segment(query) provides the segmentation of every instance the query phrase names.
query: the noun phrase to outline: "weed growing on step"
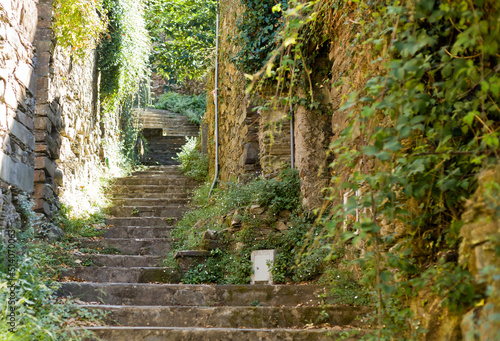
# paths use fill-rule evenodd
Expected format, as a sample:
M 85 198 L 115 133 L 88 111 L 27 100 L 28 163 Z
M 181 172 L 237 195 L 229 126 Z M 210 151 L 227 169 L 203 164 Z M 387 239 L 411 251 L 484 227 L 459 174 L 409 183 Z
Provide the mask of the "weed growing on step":
M 50 242 L 41 238 L 39 234 L 41 223 L 31 209 L 32 203 L 25 198 L 18 198 L 21 208 L 22 222 L 9 227 L 9 243 L 0 243 L 0 340 L 82 340 L 90 334 L 82 330 L 74 330 L 70 328 L 88 325 L 99 325 L 101 317 L 100 313 L 82 308 L 75 304 L 72 300 L 57 298 L 57 290 L 59 285 L 55 280 L 58 275 L 57 268 L 75 265 L 70 253 L 74 243 L 67 243 L 69 236 L 77 236 L 79 231 L 89 232 L 90 228 L 86 227 L 82 223 L 68 225 L 68 235 L 61 241 Z M 68 218 L 64 216 L 61 220 Z
M 206 94 L 194 95 L 185 95 L 174 92 L 167 92 L 161 95 L 160 95 L 157 101 L 154 105 L 155 108 L 167 110 L 187 116 L 191 122 L 200 125 L 201 121 L 206 109 Z
M 286 169 L 273 179 L 256 178 L 245 184 L 231 182 L 223 184 L 212 197 L 208 198 L 209 184 L 202 185 L 196 192 L 193 201 L 199 208 L 185 214 L 172 234 L 177 241 L 174 245 L 173 250 L 167 257 L 166 264 L 174 265 L 173 253 L 180 250 L 196 250 L 202 248 L 202 238 L 205 230 L 215 230 L 221 237 L 221 247 L 213 251 L 206 263 L 195 266 L 186 273 L 183 282 L 192 283 L 245 284 L 250 283 L 251 271 L 250 255 L 252 251 L 262 249 L 276 249 L 278 256 L 272 268 L 274 282 L 280 283 L 309 281 L 318 277 L 325 265 L 324 258 L 328 255 L 328 251 L 319 247 L 312 251 L 304 252 L 308 235 L 316 236 L 320 230 L 313 226 L 314 217 L 303 210 L 300 204 L 300 190 L 297 172 L 290 169 Z M 285 230 L 276 228 L 279 214 L 287 212 L 290 222 Z M 251 213 L 251 207 L 258 210 L 259 214 Z
M 186 144 L 184 144 L 174 160 L 180 162 L 180 169 L 182 173 L 190 177 L 199 181 L 203 181 L 207 179 L 208 175 L 209 164 L 208 157 L 200 151 L 200 142 L 199 138 L 193 137 L 186 137 Z

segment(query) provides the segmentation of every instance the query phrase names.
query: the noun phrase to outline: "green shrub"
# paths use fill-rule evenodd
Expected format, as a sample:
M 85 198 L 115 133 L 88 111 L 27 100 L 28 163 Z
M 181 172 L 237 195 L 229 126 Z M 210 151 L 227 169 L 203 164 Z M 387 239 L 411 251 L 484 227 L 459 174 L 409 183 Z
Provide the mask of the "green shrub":
M 206 94 L 194 95 L 184 95 L 174 92 L 167 92 L 161 95 L 160 95 L 157 101 L 154 105 L 155 108 L 169 110 L 175 113 L 178 113 L 188 117 L 191 122 L 200 125 L 201 121 L 206 109 Z
M 0 243 L 0 340 L 84 340 L 90 333 L 84 330 L 75 330 L 71 328 L 90 324 L 98 324 L 102 315 L 94 310 L 89 310 L 79 306 L 71 300 L 56 297 L 59 284 L 54 279 L 58 277 L 58 271 L 60 267 L 76 266 L 70 251 L 75 250 L 76 244 L 69 239 L 82 235 L 96 235 L 92 231 L 92 225 L 102 218 L 78 219 L 72 220 L 67 209 L 63 206 L 62 213 L 58 220 L 64 230 L 68 232 L 61 241 L 50 242 L 37 238 L 37 232 L 43 232 L 43 229 L 34 229 L 43 225 L 31 208 L 33 203 L 24 197 L 18 196 L 18 202 L 23 223 L 13 227 L 7 230 L 8 244 Z M 13 308 L 15 312 L 15 326 L 9 325 Z M 9 289 L 11 284 L 15 286 L 15 290 Z M 14 292 L 15 298 L 11 298 Z
M 180 168 L 183 174 L 184 174 L 199 181 L 202 181 L 206 179 L 208 175 L 209 165 L 208 157 L 204 154 L 199 151 L 197 147 L 197 138 L 193 137 L 186 137 L 186 144 L 182 146 L 181 150 L 174 159 L 181 163 Z
M 245 184 L 230 182 L 222 184 L 209 199 L 210 184 L 206 183 L 197 190 L 193 201 L 198 208 L 185 214 L 173 232 L 173 237 L 176 241 L 171 254 L 168 258 L 171 262 L 173 252 L 181 250 L 200 249 L 203 234 L 207 229 L 219 231 L 226 229 L 228 221 L 237 209 L 244 227 L 235 234 L 232 243 L 238 242 L 245 245 L 241 250 L 214 250 L 206 263 L 195 266 L 186 273 L 183 282 L 192 284 L 197 283 L 240 284 L 250 283 L 251 271 L 250 255 L 252 251 L 262 249 L 276 249 L 278 254 L 276 261 L 272 269 L 275 282 L 279 283 L 308 281 L 318 277 L 324 266 L 324 259 L 327 255 L 326 250 L 319 248 L 309 252 L 301 252 L 307 241 L 307 235 L 311 230 L 313 219 L 301 210 L 300 199 L 300 185 L 297 171 L 286 169 L 273 179 L 256 178 Z M 258 204 L 266 210 L 268 216 L 272 217 L 282 211 L 293 211 L 291 222 L 292 227 L 284 231 L 274 230 L 264 237 L 259 229 L 261 223 L 265 222 L 265 216 L 259 219 L 249 215 L 245 209 L 252 204 Z M 320 229 L 314 228 L 312 233 L 317 233 Z

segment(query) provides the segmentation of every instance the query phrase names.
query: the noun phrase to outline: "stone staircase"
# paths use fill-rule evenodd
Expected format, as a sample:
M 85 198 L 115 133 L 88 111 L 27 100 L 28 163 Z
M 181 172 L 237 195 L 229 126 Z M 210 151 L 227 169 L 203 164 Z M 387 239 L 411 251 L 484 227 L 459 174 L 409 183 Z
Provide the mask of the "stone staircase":
M 177 163 L 171 158 L 176 156 L 176 154 L 185 143 L 187 137 L 197 136 L 199 131 L 198 126 L 190 122 L 187 117 L 175 114 L 165 110 L 153 109 L 148 109 L 142 113 L 142 123 L 143 133 L 148 142 L 148 147 L 149 151 L 143 164 L 150 165 L 172 165 Z
M 179 173 L 177 165 L 159 165 L 136 172 L 129 177 L 116 179 L 111 191 L 112 198 L 115 204 L 107 220 L 108 228 L 101 239 L 81 240 L 81 247 L 101 250 L 100 254 L 81 255 L 81 260 L 87 265 L 68 270 L 62 275 L 71 280 L 62 284 L 61 294 L 79 299 L 81 303 L 93 309 L 109 312 L 106 318 L 106 326 L 86 328 L 94 332 L 96 340 L 128 341 L 141 340 L 233 340 L 237 341 L 272 340 L 336 340 L 349 329 L 360 312 L 358 308 L 346 306 L 336 307 L 322 305 L 325 287 L 309 285 L 189 285 L 179 284 L 179 274 L 172 269 L 162 266 L 161 260 L 170 247 L 172 230 L 175 222 L 187 209 L 191 192 L 197 184 Z M 154 117 L 145 117 L 145 121 L 168 124 L 182 120 L 165 111 L 166 118 L 161 118 L 161 112 L 155 110 Z M 188 136 L 194 132 L 184 124 L 176 127 L 175 134 Z M 319 325 L 327 322 L 331 328 L 309 329 L 308 324 Z M 171 153 L 171 149 L 167 146 L 163 153 Z M 347 337 L 343 340 L 354 340 L 358 337 Z M 165 130 L 172 132 L 167 125 Z

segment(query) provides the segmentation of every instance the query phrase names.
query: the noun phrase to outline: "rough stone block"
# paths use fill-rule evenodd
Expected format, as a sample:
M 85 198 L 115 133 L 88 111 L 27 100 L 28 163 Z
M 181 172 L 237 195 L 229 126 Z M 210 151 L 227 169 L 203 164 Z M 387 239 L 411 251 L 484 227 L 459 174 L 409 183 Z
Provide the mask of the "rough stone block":
M 23 125 L 17 121 L 16 120 L 12 120 L 10 125 L 9 126 L 9 130 L 11 135 L 15 136 L 18 139 L 25 145 L 29 148 L 33 150 L 35 146 L 35 138 L 33 132 L 28 129 Z
M 31 76 L 33 72 L 33 70 L 31 66 L 25 63 L 21 62 L 20 62 L 16 68 L 14 74 L 16 78 L 25 88 L 29 88 L 30 84 Z
M 36 142 L 45 143 L 47 138 L 48 134 L 45 130 L 35 130 L 35 140 Z
M 34 122 L 33 118 L 30 117 L 24 113 L 18 110 L 16 113 L 16 117 L 18 121 L 22 123 L 25 127 L 31 131 L 34 129 Z
M 36 170 L 34 173 L 34 182 L 37 183 L 44 183 L 46 180 L 47 179 L 45 175 L 45 171 L 41 170 Z
M 275 260 L 276 256 L 276 250 L 257 250 L 252 252 L 251 258 L 253 273 L 251 277 L 251 284 L 264 283 L 273 284 L 272 274 L 271 271 L 271 267 Z
M 52 5 L 48 3 L 39 3 L 38 8 L 38 16 L 39 20 L 45 20 L 50 21 L 52 20 L 53 12 Z
M 44 214 L 49 217 L 52 217 L 53 213 L 50 205 L 46 200 L 40 198 L 35 201 L 35 211 L 40 212 Z
M 34 186 L 34 196 L 37 198 L 42 198 L 46 199 L 53 198 L 54 196 L 53 190 L 51 184 L 39 183 Z
M 49 118 L 53 125 L 57 129 L 59 129 L 62 125 L 62 121 L 61 117 L 60 112 L 55 112 L 52 108 L 50 104 L 48 104 L 46 100 L 45 100 L 43 104 L 37 105 L 35 110 L 36 116 L 45 116 Z
M 5 88 L 4 97 L 5 103 L 11 108 L 15 110 L 16 109 L 18 104 L 17 101 L 17 97 L 15 92 L 12 86 L 12 84 L 8 83 L 7 83 Z
M 44 41 L 51 41 L 52 37 L 52 30 L 49 28 L 40 28 L 38 29 L 37 29 L 35 37 L 35 47 L 37 43 L 37 42 Z
M 57 140 L 52 137 L 53 136 L 48 135 L 46 140 L 47 142 L 48 149 L 52 158 L 55 159 L 59 159 L 60 155 L 60 145 L 57 141 Z
M 53 178 L 55 174 L 56 166 L 55 162 L 45 156 L 39 156 L 41 157 L 36 157 L 35 162 L 35 169 L 38 170 L 42 169 L 46 171 L 48 176 L 52 177 Z
M 52 130 L 52 124 L 49 118 L 48 117 L 38 116 L 36 116 L 34 122 L 35 120 L 34 126 L 36 130 L 44 130 L 50 133 Z
M 5 154 L 0 150 L 0 178 L 9 184 L 14 185 L 20 188 L 26 192 L 31 193 L 33 189 L 34 169 L 26 165 L 19 162 L 15 162 L 10 156 Z

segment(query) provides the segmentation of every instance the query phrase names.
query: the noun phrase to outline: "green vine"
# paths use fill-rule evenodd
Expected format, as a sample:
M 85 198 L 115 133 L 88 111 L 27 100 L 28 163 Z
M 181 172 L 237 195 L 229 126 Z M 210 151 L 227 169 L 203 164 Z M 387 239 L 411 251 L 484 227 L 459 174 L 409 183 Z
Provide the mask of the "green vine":
M 323 86 L 340 87 L 349 82 L 358 65 L 353 65 L 346 74 L 331 75 L 323 82 L 319 82 L 312 68 L 325 44 L 339 39 L 332 27 L 347 25 L 352 28 L 348 52 L 365 54 L 379 69 L 367 73 L 361 86 L 353 84 L 343 98 L 343 104 L 334 111 L 345 112 L 348 125 L 331 145 L 333 176 L 327 202 L 319 213 L 318 223 L 326 228 L 322 237 L 334 238 L 337 242 L 331 246 L 332 250 L 348 245 L 354 250 L 364 250 L 356 254 L 355 263 L 362 268 L 366 283 L 373 288 L 378 304 L 373 323 L 379 328 L 373 337 L 379 340 L 400 339 L 402 331 L 407 339 L 419 339 L 424 331 L 413 319 L 408 303 L 422 287 L 429 286 L 451 313 L 459 313 L 471 308 L 480 297 L 473 276 L 451 256 L 457 253 L 464 202 L 477 189 L 477 174 L 483 169 L 499 161 L 500 105 L 499 51 L 500 43 L 500 4 L 491 0 L 436 0 L 362 2 L 358 1 L 322 0 L 302 3 L 295 1 L 285 13 L 281 44 L 270 56 L 267 63 L 253 75 L 246 75 L 251 81 L 249 91 L 272 82 L 277 88 L 274 99 L 278 105 L 294 103 L 324 110 L 318 104 L 318 89 Z M 456 290 L 448 290 L 450 283 L 457 283 Z M 312 236 L 309 245 L 314 244 Z
M 140 86 L 146 82 L 149 70 L 148 63 L 150 45 L 148 32 L 145 27 L 144 8 L 143 3 L 130 0 L 103 0 L 103 6 L 108 13 L 109 21 L 108 32 L 101 42 L 98 49 L 98 67 L 101 73 L 100 96 L 104 114 L 110 116 L 119 115 L 121 131 L 121 137 L 123 153 L 127 161 L 134 163 L 137 159 L 135 149 L 139 131 L 136 115 L 133 108 L 135 94 L 140 90 Z
M 83 58 L 88 52 L 96 47 L 102 34 L 106 31 L 107 23 L 106 13 L 103 8 L 100 0 L 57 0 L 53 4 L 54 8 L 53 31 L 58 40 L 58 45 L 62 47 L 64 52 L 71 51 L 71 53 L 79 58 Z
M 240 71 L 250 74 L 258 71 L 267 61 L 271 52 L 275 49 L 279 41 L 279 33 L 282 27 L 283 19 L 281 9 L 286 10 L 288 1 L 282 0 L 277 2 L 273 0 L 240 0 L 244 10 L 237 20 L 236 26 L 237 30 L 235 35 L 229 38 L 235 41 L 240 48 L 234 55 L 232 59 Z

